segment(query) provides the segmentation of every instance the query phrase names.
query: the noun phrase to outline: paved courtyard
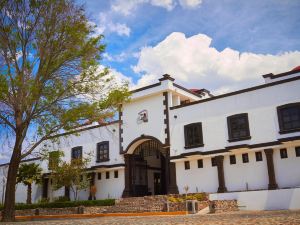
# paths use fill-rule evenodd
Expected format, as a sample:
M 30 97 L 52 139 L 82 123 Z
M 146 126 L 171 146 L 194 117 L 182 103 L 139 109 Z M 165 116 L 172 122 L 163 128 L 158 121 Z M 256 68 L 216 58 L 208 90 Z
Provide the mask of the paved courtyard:
M 57 224 L 68 225 L 82 224 L 91 225 L 101 224 L 106 225 L 131 225 L 135 224 L 140 225 L 180 225 L 184 224 L 189 225 L 195 224 L 208 225 L 218 225 L 222 224 L 241 225 L 259 224 L 264 225 L 272 225 L 276 224 L 293 225 L 300 224 L 300 211 L 278 211 L 250 212 L 240 211 L 242 212 L 224 213 L 220 214 L 200 215 L 174 216 L 162 216 L 126 217 L 108 217 L 85 219 L 54 220 L 40 221 L 21 222 L 16 224 L 44 225 L 59 225 Z M 17 223 L 5 223 L 8 224 L 15 224 Z

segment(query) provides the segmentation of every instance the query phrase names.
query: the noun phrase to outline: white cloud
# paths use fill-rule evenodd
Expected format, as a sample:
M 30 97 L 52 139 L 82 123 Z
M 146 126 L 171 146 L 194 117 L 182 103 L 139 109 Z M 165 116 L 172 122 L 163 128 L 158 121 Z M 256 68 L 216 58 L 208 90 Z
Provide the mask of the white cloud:
M 175 6 L 176 5 L 175 1 L 171 0 L 126 0 L 128 1 L 120 0 L 116 0 L 112 5 L 111 7 L 113 11 L 120 13 L 126 16 L 130 15 L 139 5 L 147 3 L 152 5 L 155 6 L 164 8 L 168 10 L 168 11 L 172 10 Z
M 202 0 L 179 0 L 180 5 L 185 8 L 195 8 L 199 7 L 202 2 Z
M 111 33 L 116 33 L 120 36 L 130 36 L 131 29 L 125 24 L 123 23 L 114 23 L 110 18 L 110 17 L 109 13 L 100 13 L 99 16 L 99 24 L 98 24 L 96 29 L 96 33 L 100 32 L 102 33 L 106 32 Z M 90 24 L 95 25 L 95 23 L 94 22 L 90 22 Z
M 195 35 L 188 38 L 182 33 L 172 33 L 161 42 L 153 47 L 146 47 L 142 48 L 137 65 L 133 67 L 134 72 L 142 74 L 142 78 L 138 81 L 138 85 L 145 85 L 156 81 L 163 74 L 167 73 L 174 77 L 176 81 L 190 87 L 198 87 L 211 88 L 219 93 L 248 86 L 263 80 L 260 75 L 268 73 L 279 73 L 291 70 L 295 66 L 299 65 L 300 51 L 282 53 L 277 55 L 265 54 L 257 54 L 249 52 L 242 53 L 233 49 L 229 48 L 219 51 L 211 46 L 212 39 L 206 35 L 202 34 Z

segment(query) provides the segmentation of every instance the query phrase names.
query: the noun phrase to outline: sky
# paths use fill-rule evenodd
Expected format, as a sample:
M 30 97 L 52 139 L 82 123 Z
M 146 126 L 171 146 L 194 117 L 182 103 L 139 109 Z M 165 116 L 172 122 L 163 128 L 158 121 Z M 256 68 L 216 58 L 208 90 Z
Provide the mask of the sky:
M 188 88 L 206 88 L 216 95 L 264 83 L 261 75 L 269 73 L 275 74 L 291 70 L 300 64 L 300 0 L 170 0 L 76 0 L 76 3 L 84 5 L 90 23 L 96 26 L 96 34 L 103 34 L 105 37 L 103 41 L 106 45 L 106 51 L 102 58 L 101 64 L 110 68 L 111 73 L 116 75 L 117 79 L 124 79 L 128 81 L 132 89 L 157 82 L 162 75 L 167 73 L 175 78 L 175 82 Z M 0 150 L 0 163 L 8 161 L 9 157 Z
M 103 0 L 77 0 L 78 5 L 83 3 L 90 21 L 97 26 L 97 33 L 105 35 L 104 42 L 107 46 L 101 64 L 110 68 L 111 73 L 130 82 L 131 88 L 135 88 L 154 83 L 166 72 L 175 78 L 175 82 L 189 88 L 206 88 L 214 94 L 219 94 L 263 83 L 262 75 L 268 73 L 279 73 L 289 71 L 300 64 L 300 0 L 254 0 L 248 1 L 230 0 Z

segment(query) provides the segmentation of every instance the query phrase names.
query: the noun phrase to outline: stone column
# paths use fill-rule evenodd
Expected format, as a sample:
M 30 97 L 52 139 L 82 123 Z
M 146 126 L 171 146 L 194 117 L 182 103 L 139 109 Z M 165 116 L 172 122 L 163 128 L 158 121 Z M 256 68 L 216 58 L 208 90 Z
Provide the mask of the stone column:
M 168 194 L 177 194 L 179 193 L 176 179 L 176 169 L 175 164 L 174 162 L 170 162 L 169 165 L 169 176 L 170 180 L 168 188 Z
M 90 189 L 89 198 L 87 199 L 92 200 L 93 200 L 92 197 L 93 197 L 91 191 L 92 186 L 94 186 L 95 182 L 95 172 L 92 172 L 88 175 L 90 176 L 90 180 L 89 191 Z
M 64 196 L 70 200 L 70 188 L 66 186 L 65 187 L 65 195 Z
M 132 155 L 130 154 L 126 154 L 124 155 L 125 165 L 125 187 L 123 192 L 122 197 L 131 197 L 132 195 L 132 163 Z
M 42 198 L 46 198 L 44 199 L 48 198 L 48 188 L 49 178 L 47 178 L 43 177 L 42 180 Z
M 220 155 L 221 156 L 216 156 L 215 158 L 217 166 L 218 174 L 218 183 L 219 181 L 218 193 L 222 193 L 227 192 L 227 189 L 225 185 L 224 170 L 223 162 L 224 160 L 224 156 Z
M 271 190 L 277 189 L 278 187 L 276 180 L 275 172 L 274 168 L 273 153 L 273 149 L 265 149 L 264 151 L 266 156 L 267 164 L 268 174 L 269 180 L 268 189 Z

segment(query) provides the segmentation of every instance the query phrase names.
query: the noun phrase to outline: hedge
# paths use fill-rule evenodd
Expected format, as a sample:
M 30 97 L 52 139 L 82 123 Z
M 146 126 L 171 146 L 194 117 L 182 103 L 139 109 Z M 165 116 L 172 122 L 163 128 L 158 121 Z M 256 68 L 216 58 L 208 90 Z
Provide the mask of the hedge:
M 115 199 L 105 199 L 103 200 L 95 200 L 75 201 L 59 202 L 41 203 L 31 204 L 17 203 L 15 207 L 16 210 L 30 209 L 43 208 L 64 208 L 69 207 L 88 206 L 108 206 L 115 205 Z M 4 209 L 3 208 L 2 204 L 0 207 L 0 210 Z

